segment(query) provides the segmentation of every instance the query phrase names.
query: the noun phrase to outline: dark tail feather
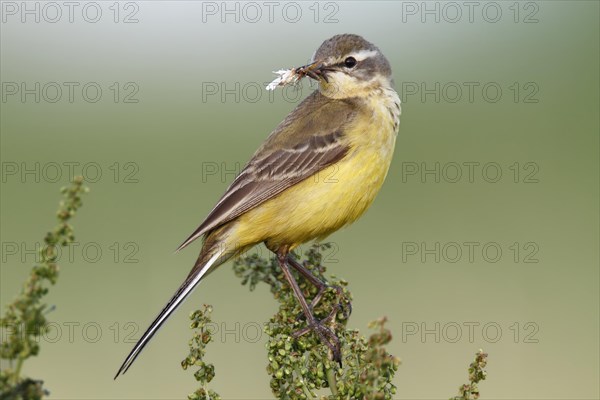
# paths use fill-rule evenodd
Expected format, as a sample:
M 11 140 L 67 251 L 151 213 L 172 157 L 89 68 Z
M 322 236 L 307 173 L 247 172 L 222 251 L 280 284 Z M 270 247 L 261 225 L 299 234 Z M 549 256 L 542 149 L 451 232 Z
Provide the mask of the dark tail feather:
M 167 319 L 178 307 L 193 290 L 208 271 L 224 252 L 222 249 L 211 256 L 209 260 L 204 265 L 200 264 L 193 269 L 192 272 L 183 283 L 171 299 L 148 328 L 126 358 L 114 378 L 115 380 L 120 374 L 125 374 L 144 348 L 161 326 Z

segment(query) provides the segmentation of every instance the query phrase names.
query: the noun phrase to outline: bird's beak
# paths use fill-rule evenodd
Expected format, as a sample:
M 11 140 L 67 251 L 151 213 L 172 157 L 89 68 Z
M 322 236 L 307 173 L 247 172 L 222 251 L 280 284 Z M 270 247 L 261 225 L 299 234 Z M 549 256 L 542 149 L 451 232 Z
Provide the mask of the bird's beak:
M 298 72 L 318 81 L 323 80 L 326 82 L 329 82 L 325 73 L 328 70 L 326 66 L 321 60 L 296 68 Z

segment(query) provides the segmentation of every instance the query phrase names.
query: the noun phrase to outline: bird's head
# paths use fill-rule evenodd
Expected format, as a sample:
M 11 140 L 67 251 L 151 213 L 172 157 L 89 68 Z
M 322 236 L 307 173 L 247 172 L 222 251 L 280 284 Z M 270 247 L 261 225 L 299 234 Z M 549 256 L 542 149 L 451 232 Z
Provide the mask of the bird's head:
M 352 34 L 340 34 L 324 41 L 312 57 L 311 63 L 303 67 L 306 74 L 319 82 L 319 89 L 325 96 L 333 98 L 347 98 L 367 95 L 375 89 L 392 86 L 392 74 L 389 62 L 377 47 L 360 36 Z

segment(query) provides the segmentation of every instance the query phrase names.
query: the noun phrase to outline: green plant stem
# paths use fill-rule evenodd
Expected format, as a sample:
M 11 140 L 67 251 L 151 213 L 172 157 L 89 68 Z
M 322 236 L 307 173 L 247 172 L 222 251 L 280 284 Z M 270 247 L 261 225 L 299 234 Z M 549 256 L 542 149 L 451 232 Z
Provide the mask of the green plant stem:
M 329 369 L 326 374 L 329 386 L 330 389 L 333 396 L 337 396 L 338 394 L 337 385 L 337 381 L 335 375 L 335 373 L 333 369 Z
M 312 398 L 314 397 L 311 392 L 309 388 L 306 386 L 306 382 L 302 375 L 298 369 L 299 368 L 296 368 L 294 369 L 298 377 L 300 377 L 302 384 L 303 391 L 307 398 Z
M 49 310 L 43 299 L 49 290 L 49 286 L 55 284 L 59 274 L 59 267 L 57 263 L 57 248 L 67 246 L 74 242 L 74 235 L 73 228 L 69 223 L 82 204 L 81 195 L 87 192 L 87 188 L 83 184 L 83 177 L 75 177 L 69 187 L 62 188 L 63 198 L 59 206 L 57 214 L 58 223 L 54 229 L 46 234 L 43 247 L 39 251 L 40 259 L 33 267 L 19 294 L 6 308 L 4 315 L 0 316 L 0 328 L 15 331 L 3 338 L 0 344 L 0 359 L 8 361 L 9 367 L 0 371 L 0 399 L 39 399 L 47 393 L 42 387 L 42 381 L 28 378 L 21 376 L 25 361 L 31 357 L 37 356 L 40 350 L 40 338 L 44 333 L 47 326 L 47 321 L 45 316 Z M 10 397 L 5 397 L 3 393 L 9 393 Z
M 304 258 L 297 254 L 292 256 L 318 280 L 325 282 L 334 290 L 326 290 L 312 311 L 318 319 L 326 318 L 328 331 L 338 338 L 344 358 L 344 369 L 338 368 L 332 361 L 331 349 L 313 332 L 296 337 L 294 333 L 305 328 L 306 321 L 297 317 L 299 312 L 298 303 L 290 287 L 284 280 L 276 256 L 267 259 L 254 254 L 238 258 L 234 265 L 234 271 L 252 291 L 259 282 L 266 282 L 279 305 L 278 311 L 265 326 L 264 331 L 268 336 L 268 359 L 267 372 L 271 377 L 270 388 L 277 399 L 302 400 L 318 398 L 322 400 L 356 399 L 367 400 L 391 400 L 396 390 L 392 380 L 400 362 L 398 358 L 391 355 L 383 348 L 391 341 L 391 332 L 384 328 L 385 318 L 381 318 L 368 325 L 377 330 L 367 339 L 356 330 L 347 328 L 352 297 L 347 288 L 347 282 L 334 276 L 325 277 L 326 267 L 322 264 L 323 252 L 330 248 L 329 244 L 315 244 L 306 252 Z M 299 273 L 297 280 L 306 300 L 313 300 L 320 292 L 312 280 Z M 315 393 L 329 387 L 328 393 Z
M 20 357 L 19 357 L 17 361 L 16 367 L 15 367 L 13 375 L 13 384 L 16 385 L 18 384 L 21 370 L 24 362 L 24 358 Z

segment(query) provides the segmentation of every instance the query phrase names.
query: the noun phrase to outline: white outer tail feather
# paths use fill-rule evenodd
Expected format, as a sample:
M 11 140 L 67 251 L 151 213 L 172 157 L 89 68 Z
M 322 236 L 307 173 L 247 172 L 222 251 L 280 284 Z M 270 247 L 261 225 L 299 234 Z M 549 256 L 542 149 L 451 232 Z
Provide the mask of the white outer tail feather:
M 219 258 L 225 251 L 225 247 L 221 247 L 206 263 L 194 276 L 188 277 L 180 287 L 176 293 L 167 304 L 136 344 L 123 363 L 115 376 L 115 380 L 120 375 L 126 373 L 129 368 L 146 345 L 164 322 L 177 308 L 186 298 L 190 294 L 210 268 Z

